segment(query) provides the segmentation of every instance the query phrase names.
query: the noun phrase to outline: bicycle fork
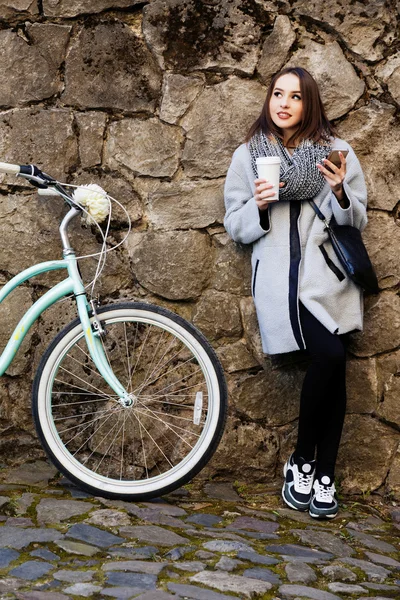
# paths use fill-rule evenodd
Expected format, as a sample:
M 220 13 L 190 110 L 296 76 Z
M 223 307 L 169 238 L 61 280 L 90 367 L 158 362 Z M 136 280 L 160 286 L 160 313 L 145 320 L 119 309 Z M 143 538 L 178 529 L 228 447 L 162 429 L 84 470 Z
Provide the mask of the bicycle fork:
M 75 255 L 72 249 L 68 249 L 64 251 L 64 258 L 67 262 L 67 267 L 70 279 L 73 281 L 74 293 L 77 305 L 78 314 L 81 322 L 88 350 L 91 357 L 97 369 L 104 379 L 114 392 L 118 395 L 120 404 L 125 407 L 133 406 L 135 400 L 135 396 L 127 392 L 113 372 L 108 361 L 103 345 L 102 336 L 104 336 L 104 330 L 99 320 L 94 305 L 93 310 L 92 323 L 89 314 L 91 307 L 86 295 L 85 289 L 79 272 Z

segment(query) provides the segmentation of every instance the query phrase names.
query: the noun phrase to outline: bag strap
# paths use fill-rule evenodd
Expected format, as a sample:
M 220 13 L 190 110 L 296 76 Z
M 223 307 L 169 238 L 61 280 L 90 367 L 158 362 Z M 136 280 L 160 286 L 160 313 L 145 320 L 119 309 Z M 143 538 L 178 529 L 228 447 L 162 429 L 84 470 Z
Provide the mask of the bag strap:
M 316 213 L 319 218 L 324 221 L 325 221 L 325 217 L 323 213 L 320 210 L 314 201 L 315 200 L 309 200 L 309 202 L 312 207 Z
M 320 220 L 324 222 L 326 228 L 329 228 L 329 224 L 324 215 L 320 210 L 319 208 L 313 200 L 309 200 L 309 202 L 312 207 Z

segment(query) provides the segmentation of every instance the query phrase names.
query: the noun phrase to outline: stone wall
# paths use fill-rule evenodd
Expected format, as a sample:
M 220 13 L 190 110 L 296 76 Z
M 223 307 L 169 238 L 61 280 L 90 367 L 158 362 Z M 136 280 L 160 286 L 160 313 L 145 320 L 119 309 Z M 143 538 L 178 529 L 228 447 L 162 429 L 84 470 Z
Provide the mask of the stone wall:
M 275 362 L 262 355 L 250 290 L 249 249 L 236 246 L 223 230 L 223 183 L 233 150 L 240 144 L 246 131 L 259 112 L 270 76 L 286 64 L 305 66 L 317 77 L 329 115 L 341 135 L 353 145 L 364 168 L 370 195 L 369 224 L 364 236 L 379 275 L 381 294 L 365 300 L 365 333 L 353 336 L 349 367 L 349 405 L 338 469 L 344 491 L 376 490 L 400 496 L 400 310 L 399 287 L 400 128 L 398 117 L 400 98 L 399 1 L 296 0 L 153 0 L 0 0 L 0 161 L 34 162 L 66 182 L 98 182 L 126 205 L 135 226 L 124 249 L 111 254 L 98 292 L 104 300 L 143 299 L 167 306 L 192 321 L 209 337 L 225 367 L 230 395 L 230 419 L 221 445 L 206 474 L 271 482 L 281 476 L 281 466 L 295 439 L 298 397 L 305 366 L 301 361 Z M 38 199 L 27 187 L 2 176 L 0 184 L 1 283 L 33 262 L 60 256 L 57 226 L 63 207 L 52 198 Z M 34 434 L 29 407 L 32 376 L 39 358 L 52 336 L 74 315 L 74 307 L 66 302 L 49 310 L 30 333 L 14 364 L 1 380 L 0 445 L 2 460 L 38 456 L 41 451 Z M 3 346 L 21 311 L 44 291 L 54 277 L 44 276 L 23 286 L 1 308 Z M 87 253 L 100 247 L 93 232 L 77 227 L 73 239 L 79 251 Z M 116 214 L 110 237 L 111 245 L 126 231 L 126 222 Z M 84 276 L 91 277 L 93 263 L 83 264 Z

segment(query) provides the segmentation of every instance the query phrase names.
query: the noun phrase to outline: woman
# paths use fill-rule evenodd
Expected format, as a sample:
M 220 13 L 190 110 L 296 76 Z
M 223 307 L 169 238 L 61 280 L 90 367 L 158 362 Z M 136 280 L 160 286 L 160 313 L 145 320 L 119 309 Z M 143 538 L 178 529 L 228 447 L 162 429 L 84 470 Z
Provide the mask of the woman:
M 297 445 L 284 466 L 283 500 L 294 510 L 307 510 L 314 518 L 333 518 L 338 512 L 334 481 L 334 470 L 346 410 L 346 364 L 345 333 L 362 329 L 363 308 L 361 291 L 343 272 L 330 243 L 322 221 L 318 218 L 309 200 L 313 199 L 328 221 L 334 216 L 339 225 L 350 225 L 363 229 L 366 223 L 366 189 L 361 167 L 351 147 L 344 141 L 334 137 L 334 130 L 327 118 L 316 82 L 306 70 L 298 67 L 284 69 L 272 79 L 261 114 L 250 129 L 246 142 L 235 151 L 225 184 L 225 227 L 234 241 L 253 245 L 252 260 L 252 291 L 258 317 L 264 353 L 276 354 L 305 349 L 311 358 L 301 391 Z M 275 192 L 267 180 L 257 178 L 256 157 L 278 155 L 281 161 L 279 201 L 270 201 Z M 340 167 L 336 166 L 326 158 L 333 149 L 348 152 L 347 158 L 339 151 Z

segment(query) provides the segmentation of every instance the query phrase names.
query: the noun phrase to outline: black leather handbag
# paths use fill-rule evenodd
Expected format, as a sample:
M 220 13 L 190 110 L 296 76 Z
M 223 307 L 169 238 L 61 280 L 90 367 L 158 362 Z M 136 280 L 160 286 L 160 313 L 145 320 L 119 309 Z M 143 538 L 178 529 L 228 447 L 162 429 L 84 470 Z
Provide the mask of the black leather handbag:
M 328 222 L 323 214 L 312 199 L 310 203 L 319 218 L 323 221 L 331 242 L 333 248 L 342 266 L 349 277 L 366 292 L 374 294 L 379 292 L 378 280 L 369 256 L 362 239 L 360 230 L 355 227 L 347 225 L 338 225 L 334 217 Z

